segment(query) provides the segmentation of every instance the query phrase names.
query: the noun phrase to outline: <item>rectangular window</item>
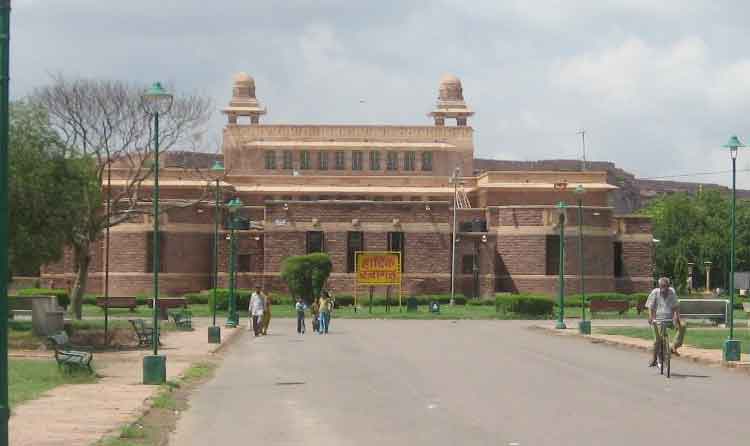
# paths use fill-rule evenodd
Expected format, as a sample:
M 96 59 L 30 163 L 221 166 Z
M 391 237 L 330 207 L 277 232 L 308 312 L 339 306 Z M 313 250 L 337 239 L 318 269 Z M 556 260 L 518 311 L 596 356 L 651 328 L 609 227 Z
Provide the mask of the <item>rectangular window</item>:
M 292 151 L 286 150 L 284 151 L 283 152 L 283 169 L 285 169 L 289 170 L 293 169 L 293 155 Z
M 406 151 L 408 152 L 404 152 L 404 170 L 409 171 L 415 171 L 416 156 L 415 152 L 411 151 Z
M 147 232 L 146 235 L 147 239 L 146 242 L 146 272 L 150 273 L 154 272 L 154 267 L 153 232 Z M 166 244 L 167 238 L 166 233 L 160 231 L 159 234 L 159 272 L 166 272 Z
M 273 170 L 276 169 L 276 152 L 271 150 L 267 150 L 266 152 L 265 150 L 265 169 L 269 170 Z
M 613 247 L 614 251 L 614 277 L 624 277 L 623 247 L 622 242 L 615 242 Z
M 305 150 L 304 150 L 300 152 L 300 169 L 303 170 L 307 170 L 311 168 L 310 153 L 309 151 Z
M 308 231 L 306 234 L 306 253 L 308 254 L 318 252 L 324 252 L 324 233 L 321 231 Z
M 381 170 L 380 157 L 380 152 L 378 151 L 370 151 L 369 155 L 370 165 L 370 170 L 377 171 Z
M 362 170 L 363 166 L 363 157 L 362 152 L 358 151 L 354 151 L 353 153 L 352 151 L 352 170 Z
M 237 264 L 237 272 L 251 272 L 251 254 L 240 254 L 237 258 L 238 263 Z
M 433 170 L 432 161 L 433 161 L 432 156 L 432 152 L 422 152 L 422 167 L 421 167 L 423 171 L 431 171 Z
M 556 235 L 552 235 L 550 236 L 546 236 L 546 254 L 545 275 L 555 275 L 559 274 L 559 257 L 560 253 L 559 248 L 560 238 Z
M 392 171 L 393 171 L 397 170 L 398 166 L 398 153 L 396 152 L 387 152 L 387 170 Z
M 405 238 L 403 232 L 388 232 L 387 249 L 389 251 L 399 251 L 401 254 L 401 271 L 404 272 L 405 270 Z
M 363 232 L 348 232 L 347 247 L 347 272 L 351 273 L 355 272 L 356 264 L 355 253 L 358 251 L 364 251 L 364 243 Z
M 474 256 L 472 255 L 464 255 L 462 258 L 462 263 L 461 270 L 462 274 L 472 274 L 473 272 L 473 268 Z
M 323 151 L 319 151 L 321 152 L 318 152 L 318 169 L 321 170 L 327 170 L 328 168 L 328 152 Z
M 341 151 L 336 151 L 335 154 L 335 169 L 338 170 L 344 170 L 345 168 L 345 152 Z

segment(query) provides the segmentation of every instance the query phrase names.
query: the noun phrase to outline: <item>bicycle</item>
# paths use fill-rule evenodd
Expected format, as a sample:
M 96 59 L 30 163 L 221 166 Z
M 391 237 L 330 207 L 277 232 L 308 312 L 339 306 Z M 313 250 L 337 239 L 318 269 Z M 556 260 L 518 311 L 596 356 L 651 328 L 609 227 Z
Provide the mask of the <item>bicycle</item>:
M 666 367 L 666 377 L 671 378 L 671 351 L 669 341 L 668 328 L 673 328 L 674 325 L 672 319 L 655 319 L 652 323 L 657 325 L 657 331 L 656 354 L 657 366 L 659 369 L 661 375 L 664 375 L 664 370 Z

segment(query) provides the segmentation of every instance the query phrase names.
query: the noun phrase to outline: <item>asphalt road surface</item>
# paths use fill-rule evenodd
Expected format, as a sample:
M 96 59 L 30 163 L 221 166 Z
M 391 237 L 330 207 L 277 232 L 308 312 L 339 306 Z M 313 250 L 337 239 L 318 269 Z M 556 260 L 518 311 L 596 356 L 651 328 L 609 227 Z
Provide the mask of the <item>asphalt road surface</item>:
M 182 417 L 169 444 L 182 446 L 231 445 L 323 445 L 327 446 L 410 445 L 632 445 L 652 444 L 699 445 L 747 445 L 750 441 L 750 375 L 677 359 L 672 362 L 673 377 L 668 380 L 646 366 L 650 356 L 645 353 L 599 345 L 575 338 L 554 336 L 527 328 L 529 323 L 506 321 L 433 321 L 333 320 L 330 335 L 296 335 L 293 320 L 274 319 L 268 336 L 256 339 L 248 332 L 227 350 L 227 356 L 214 379 L 201 387 L 191 399 L 191 407 Z

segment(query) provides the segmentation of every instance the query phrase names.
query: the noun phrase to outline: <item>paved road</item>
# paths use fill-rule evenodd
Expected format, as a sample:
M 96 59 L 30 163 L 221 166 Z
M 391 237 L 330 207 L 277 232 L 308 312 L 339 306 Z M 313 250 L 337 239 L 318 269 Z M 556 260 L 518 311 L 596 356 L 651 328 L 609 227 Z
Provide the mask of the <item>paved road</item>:
M 273 320 L 271 336 L 255 339 L 247 334 L 231 347 L 214 380 L 203 386 L 192 398 L 192 407 L 182 418 L 170 444 L 183 446 L 245 444 L 268 446 L 285 445 L 365 446 L 374 445 L 631 445 L 671 438 L 670 445 L 738 445 L 750 442 L 750 375 L 677 360 L 673 362 L 674 377 L 669 381 L 646 367 L 648 354 L 598 345 L 574 338 L 553 336 L 524 328 L 528 323 L 505 321 L 409 321 L 333 320 L 331 335 L 295 334 L 292 320 Z

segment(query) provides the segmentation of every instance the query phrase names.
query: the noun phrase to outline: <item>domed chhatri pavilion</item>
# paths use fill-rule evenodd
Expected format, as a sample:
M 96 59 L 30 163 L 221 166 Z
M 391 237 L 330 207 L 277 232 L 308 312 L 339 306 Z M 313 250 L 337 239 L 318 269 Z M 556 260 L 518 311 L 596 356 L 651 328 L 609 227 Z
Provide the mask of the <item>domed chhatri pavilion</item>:
M 287 256 L 323 251 L 332 255 L 333 267 L 330 283 L 340 294 L 353 291 L 355 251 L 401 251 L 405 294 L 446 293 L 451 289 L 453 202 L 457 196 L 456 290 L 466 296 L 491 295 L 497 292 L 556 292 L 559 269 L 558 202 L 577 203 L 576 187 L 582 185 L 585 274 L 587 291 L 645 291 L 651 286 L 653 241 L 648 218 L 613 215 L 609 194 L 617 187 L 608 184 L 606 171 L 474 171 L 473 130 L 468 123 L 474 112 L 466 103 L 461 80 L 449 74 L 441 78 L 431 125 L 321 125 L 260 123 L 267 111 L 257 97 L 255 80 L 244 72 L 234 76 L 231 100 L 223 111 L 227 118 L 222 147 L 225 172 L 220 181 L 223 202 L 238 196 L 244 205 L 240 212 L 249 222 L 248 229 L 239 231 L 238 256 L 238 286 L 245 288 L 260 284 L 273 291 L 286 289 L 279 276 L 282 262 Z M 174 208 L 161 217 L 161 243 L 160 286 L 164 295 L 211 288 L 214 221 L 212 197 L 193 207 Z M 152 273 L 151 218 L 143 215 L 111 230 L 110 271 L 110 295 L 130 295 L 151 290 Z M 208 185 L 205 179 L 166 165 L 161 172 L 161 197 L 166 202 L 199 198 Z M 578 292 L 577 213 L 574 207 L 567 209 L 566 236 L 569 248 L 565 261 L 566 291 Z M 64 260 L 43 269 L 45 285 L 62 286 L 73 282 L 73 264 L 70 254 Z M 89 292 L 103 291 L 104 242 L 94 247 Z M 228 283 L 228 245 L 225 228 L 221 230 L 219 251 L 220 287 Z M 113 186 L 122 182 L 126 172 L 115 169 Z

